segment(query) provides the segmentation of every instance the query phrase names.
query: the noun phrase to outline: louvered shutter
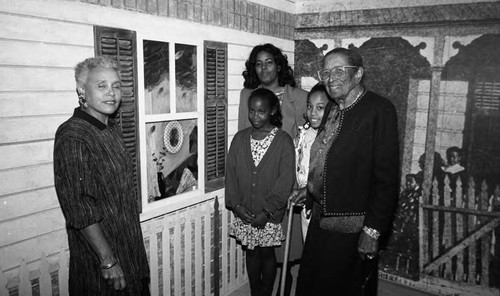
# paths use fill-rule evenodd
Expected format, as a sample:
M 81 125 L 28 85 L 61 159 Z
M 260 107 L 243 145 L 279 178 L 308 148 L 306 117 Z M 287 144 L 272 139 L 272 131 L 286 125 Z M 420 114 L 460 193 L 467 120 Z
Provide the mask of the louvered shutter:
M 206 191 L 208 192 L 224 187 L 225 159 L 227 148 L 227 45 L 223 43 L 210 42 L 206 41 L 205 44 L 205 124 L 206 131 L 205 136 L 206 149 L 205 153 L 206 169 Z
M 136 33 L 133 31 L 113 28 L 99 27 L 94 27 L 95 45 L 95 56 L 106 56 L 114 58 L 119 62 L 122 86 L 122 103 L 114 118 L 116 122 L 120 125 L 125 143 L 128 150 L 134 161 L 134 179 L 139 207 L 141 208 L 140 192 L 138 179 L 140 175 L 138 170 L 139 168 L 138 148 L 137 125 L 137 82 L 136 41 Z
M 494 112 L 500 110 L 500 82 L 492 81 L 478 81 L 474 90 L 474 100 L 476 108 L 484 110 L 492 111 Z

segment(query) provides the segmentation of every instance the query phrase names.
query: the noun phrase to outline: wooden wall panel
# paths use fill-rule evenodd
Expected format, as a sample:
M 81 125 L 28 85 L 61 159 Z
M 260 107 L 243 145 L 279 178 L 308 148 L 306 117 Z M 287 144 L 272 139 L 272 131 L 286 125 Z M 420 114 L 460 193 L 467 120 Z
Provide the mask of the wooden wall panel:
M 233 122 L 236 124 L 228 124 L 228 135 L 232 135 L 236 134 L 236 133 L 238 130 L 238 126 L 237 121 Z
M 0 203 L 4 205 L 0 219 L 0 252 L 1 270 L 16 273 L 21 260 L 36 265 L 42 253 L 49 257 L 68 247 L 63 215 L 59 208 L 53 184 L 52 148 L 55 131 L 60 124 L 69 118 L 77 104 L 73 68 L 80 60 L 94 55 L 93 25 L 121 28 L 137 31 L 139 44 L 144 39 L 175 41 L 179 43 L 195 43 L 205 40 L 229 43 L 228 56 L 229 60 L 228 95 L 230 118 L 228 125 L 228 138 L 230 142 L 237 128 L 237 109 L 239 102 L 239 94 L 243 84 L 241 73 L 244 69 L 244 63 L 254 45 L 269 42 L 289 51 L 294 49 L 294 41 L 169 18 L 93 5 L 75 1 L 29 0 L 18 1 L 0 0 L 0 76 L 0 154 L 2 158 L 0 165 Z M 204 195 L 174 205 L 181 208 L 208 197 Z M 158 209 L 154 215 L 162 215 L 173 208 Z
M 59 203 L 57 199 L 54 186 L 37 190 L 20 193 L 6 196 L 2 198 L 2 218 L 8 220 L 28 215 L 42 211 L 59 208 Z
M 53 139 L 58 126 L 70 117 L 67 115 L 59 115 L 57 116 L 23 118 L 8 118 L 0 119 L 0 124 L 3 128 L 0 131 L 0 143 L 12 143 L 24 141 L 29 141 Z
M 0 65 L 40 66 L 55 67 L 74 67 L 76 63 L 94 55 L 94 51 L 93 46 L 82 46 L 55 44 L 40 42 L 33 42 L 14 40 L 0 40 L 0 48 L 3 48 L 0 52 Z
M 2 180 L 2 186 L 0 186 L 0 196 L 3 195 L 18 193 L 26 191 L 33 190 L 50 186 L 53 186 L 54 182 L 53 177 L 53 166 L 52 163 L 47 164 L 36 166 L 32 166 L 24 168 L 16 168 L 9 170 L 0 171 L 0 180 Z
M 93 26 L 86 24 L 66 23 L 61 23 L 61 21 L 46 19 L 34 18 L 27 16 L 0 13 L 0 26 L 3 30 L 0 30 L 0 38 L 4 39 L 21 40 L 55 43 L 62 45 L 69 44 L 74 45 L 93 46 Z
M 243 61 L 243 65 L 244 67 L 244 62 L 248 57 L 254 45 L 248 45 L 236 44 L 230 43 L 232 44 L 228 44 L 228 58 L 231 60 L 239 60 Z
M 10 67 L 0 67 L 0 89 L 3 91 L 41 91 L 54 90 L 74 90 L 75 85 L 74 78 L 74 72 L 72 68 L 49 68 L 27 67 L 17 67 L 14 66 Z
M 56 208 L 16 219 L 5 221 L 0 229 L 0 246 L 4 246 L 28 239 L 40 236 L 54 231 L 63 229 L 65 226 L 65 221 L 60 209 Z M 18 230 L 22 228 L 22 232 Z
M 228 76 L 231 77 L 237 77 L 242 76 L 242 74 L 245 69 L 245 60 L 228 59 Z
M 29 262 L 39 259 L 42 253 L 48 256 L 58 253 L 62 249 L 68 249 L 66 229 L 59 229 L 42 235 L 25 240 L 0 248 L 0 255 L 2 258 L 2 269 L 5 271 L 17 267 L 22 260 Z
M 78 107 L 78 99 L 75 90 L 70 90 L 63 91 L 21 92 L 8 92 L 4 93 L 0 92 L 0 117 L 13 117 L 42 115 L 68 114 L 68 118 L 70 117 L 75 107 Z
M 239 105 L 240 95 L 241 90 L 229 90 L 228 93 L 228 101 L 229 105 Z
M 240 90 L 243 88 L 243 84 L 244 80 L 242 76 L 234 76 L 234 74 L 228 82 L 228 89 L 231 90 Z
M 2 160 L 0 163 L 0 170 L 34 165 L 51 163 L 53 159 L 53 140 L 48 140 L 44 141 L 39 141 L 31 143 L 25 143 L 0 146 L 0 155 L 2 156 Z
M 228 109 L 228 120 L 236 121 L 237 123 L 238 117 L 238 110 L 239 106 L 237 105 L 230 105 Z

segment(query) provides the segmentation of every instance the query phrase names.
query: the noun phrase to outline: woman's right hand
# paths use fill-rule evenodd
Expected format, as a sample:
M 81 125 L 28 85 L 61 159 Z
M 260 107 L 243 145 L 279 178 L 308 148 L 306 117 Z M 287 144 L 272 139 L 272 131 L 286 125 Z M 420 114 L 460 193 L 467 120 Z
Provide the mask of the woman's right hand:
M 255 217 L 255 215 L 244 206 L 243 205 L 239 205 L 234 208 L 234 212 L 238 218 L 239 217 L 244 223 L 248 224 L 252 224 Z
M 305 202 L 307 193 L 306 188 L 302 188 L 298 189 L 293 189 L 289 197 L 290 202 L 291 200 L 292 205 L 302 206 Z
M 116 290 L 121 290 L 125 289 L 126 286 L 126 282 L 124 277 L 124 273 L 119 262 L 115 264 L 115 265 L 108 269 L 102 269 L 102 275 L 103 277 L 108 283 L 111 286 Z

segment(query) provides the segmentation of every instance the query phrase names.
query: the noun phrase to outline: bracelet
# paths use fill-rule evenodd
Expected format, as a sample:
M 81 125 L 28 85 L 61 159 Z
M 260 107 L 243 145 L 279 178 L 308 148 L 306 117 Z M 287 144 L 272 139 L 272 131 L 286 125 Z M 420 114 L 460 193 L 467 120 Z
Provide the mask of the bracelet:
M 378 230 L 365 226 L 364 225 L 363 230 L 367 235 L 376 240 L 380 237 L 380 232 Z
M 116 265 L 118 262 L 119 264 L 119 260 L 117 259 L 115 259 L 115 261 L 106 265 L 101 265 L 101 269 L 109 269 Z

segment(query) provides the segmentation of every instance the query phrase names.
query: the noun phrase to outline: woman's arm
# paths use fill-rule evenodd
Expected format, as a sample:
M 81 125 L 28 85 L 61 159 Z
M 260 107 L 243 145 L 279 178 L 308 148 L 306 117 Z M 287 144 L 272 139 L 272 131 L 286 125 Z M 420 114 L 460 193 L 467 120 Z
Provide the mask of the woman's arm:
M 123 290 L 126 286 L 126 282 L 124 277 L 124 273 L 122 269 L 119 261 L 114 254 L 102 231 L 99 223 L 96 223 L 80 230 L 85 238 L 99 258 L 101 266 L 102 274 L 103 278 L 108 281 L 108 284 L 116 290 Z
M 365 225 L 382 233 L 389 229 L 393 214 L 399 194 L 399 148 L 396 110 L 392 104 L 388 103 L 376 110 L 376 118 L 374 123 L 375 127 L 373 139 L 373 189 L 374 195 L 368 202 L 368 209 L 365 221 Z
M 96 188 L 93 174 L 95 170 L 88 160 L 88 155 L 91 154 L 89 149 L 82 141 L 66 139 L 60 142 L 56 135 L 56 143 L 54 149 L 54 172 L 55 186 L 61 208 L 65 217 L 67 225 L 72 228 L 80 231 L 98 256 L 100 261 L 101 266 L 107 267 L 102 270 L 103 277 L 117 290 L 122 290 L 126 285 L 121 267 L 102 232 L 99 222 L 104 216 L 98 203 Z

